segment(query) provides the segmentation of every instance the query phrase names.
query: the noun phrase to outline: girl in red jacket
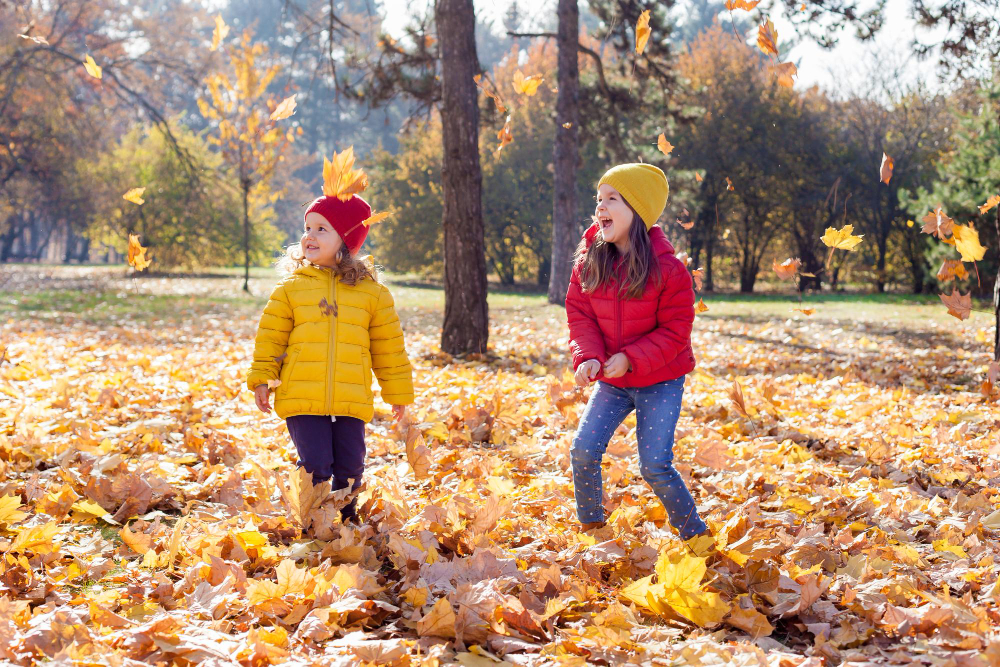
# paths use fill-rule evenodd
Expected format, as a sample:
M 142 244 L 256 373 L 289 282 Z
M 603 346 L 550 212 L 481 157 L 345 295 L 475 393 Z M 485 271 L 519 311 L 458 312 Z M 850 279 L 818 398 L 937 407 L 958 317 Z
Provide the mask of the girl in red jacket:
M 625 417 L 636 409 L 638 450 L 641 474 L 665 506 L 670 522 L 685 540 L 708 531 L 682 478 L 672 464 L 675 427 L 679 417 L 685 377 L 695 366 L 690 337 L 694 315 L 694 296 L 691 277 L 656 221 L 665 207 L 669 189 L 665 174 L 655 166 L 644 164 L 623 164 L 610 169 L 599 182 L 594 220 L 577 249 L 566 304 L 576 383 L 597 381 L 572 444 L 571 452 L 578 517 L 586 531 L 603 525 L 601 460 L 612 434 Z

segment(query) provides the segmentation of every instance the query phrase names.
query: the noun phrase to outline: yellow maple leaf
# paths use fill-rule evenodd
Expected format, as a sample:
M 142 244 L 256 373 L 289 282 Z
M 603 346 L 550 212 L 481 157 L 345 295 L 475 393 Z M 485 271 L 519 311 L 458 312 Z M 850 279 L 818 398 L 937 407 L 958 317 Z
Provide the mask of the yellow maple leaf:
M 323 177 L 324 181 L 323 192 L 325 196 L 336 197 L 343 201 L 349 200 L 352 196 L 366 190 L 368 183 L 368 178 L 362 170 L 353 168 L 355 161 L 353 145 L 339 153 L 334 153 L 332 160 L 324 158 Z
M 144 200 L 142 197 L 146 188 L 145 187 L 130 188 L 122 197 L 125 200 L 140 205 L 144 204 Z
M 270 115 L 269 119 L 273 121 L 285 119 L 294 114 L 296 110 L 296 94 L 294 94 L 282 100 Z
M 283 597 L 287 595 L 297 595 L 304 592 L 310 580 L 309 570 L 297 568 L 291 559 L 283 559 L 276 568 L 276 582 L 268 580 L 255 580 L 248 582 L 247 598 L 251 605 L 260 604 L 269 600 Z
M 637 55 L 642 55 L 652 31 L 649 26 L 649 22 L 651 11 L 646 9 L 640 15 L 637 21 L 635 29 L 635 38 L 636 43 L 635 50 Z
M 417 634 L 422 637 L 429 636 L 436 636 L 446 638 L 456 638 L 456 616 L 452 604 L 443 596 L 435 604 L 430 611 L 417 622 Z
M 518 92 L 530 97 L 536 94 L 538 88 L 544 79 L 539 75 L 533 75 L 526 77 L 519 68 L 514 74 L 512 82 L 514 89 Z
M 777 31 L 773 23 L 770 19 L 766 19 L 763 23 L 761 23 L 758 29 L 757 43 L 760 50 L 766 54 L 777 56 L 778 54 L 777 44 L 778 38 Z
M 89 75 L 99 80 L 102 79 L 102 68 L 98 66 L 92 57 L 88 53 L 85 57 L 84 65 L 85 69 Z
M 850 251 L 854 250 L 863 240 L 863 235 L 853 236 L 853 225 L 847 224 L 841 230 L 837 230 L 831 227 L 827 228 L 825 233 L 821 239 L 822 242 L 829 247 L 837 249 L 842 249 Z
M 141 271 L 147 268 L 151 264 L 151 259 L 147 258 L 145 254 L 148 249 L 140 244 L 138 236 L 129 233 L 128 262 L 136 271 Z
M 952 553 L 960 558 L 966 558 L 969 556 L 961 546 L 952 544 L 946 539 L 932 540 L 932 545 L 935 551 Z
M 27 515 L 25 512 L 18 511 L 21 504 L 20 496 L 11 494 L 0 497 L 0 522 L 9 525 L 22 521 Z
M 220 15 L 217 15 L 215 19 L 215 26 L 213 31 L 211 51 L 216 51 L 224 38 L 228 35 L 230 28 L 224 21 Z
M 58 522 L 52 521 L 40 526 L 24 529 L 19 531 L 14 541 L 7 551 L 11 553 L 22 553 L 26 551 L 30 551 L 41 554 L 50 553 L 56 549 L 52 541 L 59 529 Z
M 982 260 L 985 254 L 986 248 L 980 244 L 977 230 L 970 224 L 969 226 L 957 225 L 953 226 L 952 234 L 956 243 L 956 247 L 960 254 L 963 262 L 973 262 Z
M 99 504 L 97 502 L 90 500 L 82 500 L 74 503 L 71 508 L 73 510 L 84 514 L 88 514 L 99 518 L 110 517 L 110 513 Z

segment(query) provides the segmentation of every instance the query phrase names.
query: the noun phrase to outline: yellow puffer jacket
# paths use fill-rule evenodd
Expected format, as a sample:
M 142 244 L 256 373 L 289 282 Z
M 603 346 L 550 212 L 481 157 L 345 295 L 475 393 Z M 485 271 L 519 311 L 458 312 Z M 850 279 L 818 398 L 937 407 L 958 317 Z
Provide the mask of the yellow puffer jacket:
M 275 410 L 280 418 L 303 414 L 350 416 L 370 422 L 374 414 L 372 384 L 372 371 L 378 379 L 384 402 L 403 406 L 413 402 L 412 370 L 405 349 L 401 327 L 390 292 L 382 285 L 370 279 L 361 280 L 354 286 L 346 285 L 330 270 L 309 265 L 298 269 L 275 287 L 261 317 L 256 336 L 252 367 L 246 379 L 251 392 L 257 386 L 276 379 L 281 381 L 275 392 Z

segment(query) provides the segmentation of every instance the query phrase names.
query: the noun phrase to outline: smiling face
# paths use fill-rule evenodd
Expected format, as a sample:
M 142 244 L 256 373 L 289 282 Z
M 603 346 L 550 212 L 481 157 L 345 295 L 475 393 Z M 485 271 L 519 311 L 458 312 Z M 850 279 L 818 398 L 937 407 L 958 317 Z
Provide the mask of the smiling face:
M 627 248 L 630 229 L 633 223 L 633 212 L 619 192 L 608 184 L 601 184 L 598 190 L 595 217 L 600 226 L 603 240 L 610 244 L 614 244 L 621 250 Z
M 320 266 L 332 267 L 337 265 L 337 255 L 343 245 L 343 240 L 328 221 L 323 216 L 316 212 L 310 212 L 305 216 L 304 229 L 300 242 L 304 257 L 313 264 Z

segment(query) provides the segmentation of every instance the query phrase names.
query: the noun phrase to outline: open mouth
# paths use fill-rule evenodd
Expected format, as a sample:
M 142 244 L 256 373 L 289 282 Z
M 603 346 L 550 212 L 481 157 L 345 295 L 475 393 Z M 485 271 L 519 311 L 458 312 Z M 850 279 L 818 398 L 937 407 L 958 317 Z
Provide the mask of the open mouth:
M 612 219 L 609 217 L 598 217 L 598 221 L 602 229 L 605 230 L 611 227 L 613 223 Z

